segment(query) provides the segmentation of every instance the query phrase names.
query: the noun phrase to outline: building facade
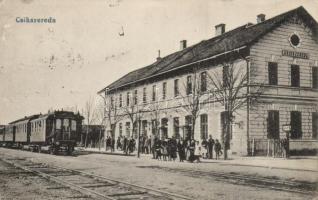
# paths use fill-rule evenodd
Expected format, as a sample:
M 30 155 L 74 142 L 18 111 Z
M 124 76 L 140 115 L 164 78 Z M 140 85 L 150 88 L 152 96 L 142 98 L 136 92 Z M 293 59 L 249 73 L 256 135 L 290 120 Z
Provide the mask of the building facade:
M 137 138 L 139 134 L 164 138 L 174 136 L 180 138 L 193 138 L 198 141 L 211 135 L 215 139 L 224 139 L 224 135 L 226 120 L 225 114 L 229 106 L 236 107 L 230 125 L 231 133 L 228 137 L 230 142 L 229 147 L 233 154 L 247 155 L 254 151 L 256 142 L 283 138 L 287 135 L 283 130 L 283 125 L 290 125 L 290 147 L 297 149 L 317 149 L 318 107 L 317 101 L 318 93 L 318 24 L 302 6 L 267 20 L 263 14 L 258 15 L 256 24 L 248 23 L 235 29 L 225 32 L 225 24 L 216 25 L 216 36 L 189 47 L 184 40 L 180 42 L 180 50 L 163 58 L 158 57 L 155 63 L 129 73 L 103 89 L 98 93 L 105 95 L 109 131 L 114 137 L 123 136 Z M 216 82 L 220 85 L 228 83 L 230 79 L 236 81 L 233 85 L 235 95 L 231 94 L 231 98 L 220 98 L 220 92 Z M 239 100 L 231 104 L 234 97 Z M 233 68 L 232 73 L 228 73 L 229 68 Z M 227 91 L 223 91 L 225 96 Z

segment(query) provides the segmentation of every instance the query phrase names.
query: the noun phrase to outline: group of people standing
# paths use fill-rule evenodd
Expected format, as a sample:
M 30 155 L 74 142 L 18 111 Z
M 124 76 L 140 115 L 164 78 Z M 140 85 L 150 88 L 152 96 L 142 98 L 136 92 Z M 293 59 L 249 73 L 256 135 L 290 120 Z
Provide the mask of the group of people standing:
M 117 150 L 119 150 L 123 151 L 123 153 L 127 154 L 131 154 L 136 148 L 136 142 L 134 138 L 132 137 L 127 138 L 126 136 L 119 136 L 117 140 Z
M 176 140 L 173 136 L 171 139 L 160 140 L 157 138 L 155 138 L 153 149 L 153 158 L 155 159 L 167 161 L 165 160 L 176 160 L 178 154 L 180 163 L 186 160 L 190 162 L 194 162 L 195 161 L 200 162 L 200 158 L 207 159 L 213 159 L 213 149 L 215 152 L 215 157 L 217 160 L 222 153 L 220 143 L 216 138 L 215 142 L 210 134 L 209 140 L 203 139 L 200 145 L 200 142 L 193 139 L 184 140 L 181 138 Z
M 200 142 L 193 139 L 182 139 L 184 138 L 177 139 L 173 136 L 172 138 L 160 139 L 157 137 L 140 136 L 140 152 L 146 154 L 152 154 L 154 159 L 166 161 L 175 161 L 178 157 L 180 162 L 184 162 L 185 160 L 191 162 L 195 161 L 200 162 L 200 158 L 207 159 L 213 159 L 215 154 L 215 159 L 219 159 L 219 157 L 222 153 L 222 148 L 220 142 L 216 139 L 215 141 L 210 134 L 209 139 L 204 139 Z M 136 141 L 133 137 L 119 136 L 116 143 L 117 150 L 121 151 L 125 154 L 130 154 L 136 150 Z M 115 149 L 115 138 L 108 136 L 106 139 L 106 150 L 110 150 L 112 153 Z

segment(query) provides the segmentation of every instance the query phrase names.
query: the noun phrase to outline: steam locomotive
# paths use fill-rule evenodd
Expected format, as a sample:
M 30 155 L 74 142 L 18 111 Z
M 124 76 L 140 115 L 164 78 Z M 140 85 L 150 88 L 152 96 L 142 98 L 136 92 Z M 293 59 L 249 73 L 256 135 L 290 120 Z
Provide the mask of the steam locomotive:
M 28 150 L 41 152 L 42 151 L 46 151 L 52 154 L 56 154 L 60 151 L 64 151 L 70 154 L 74 151 L 74 148 L 80 136 L 82 127 L 82 120 L 84 119 L 79 113 L 75 114 L 74 112 L 64 111 L 56 111 L 52 112 L 48 112 L 47 114 L 38 114 L 30 116 L 25 117 L 12 122 L 5 126 L 4 130 L 0 131 L 0 142 L 2 146 L 19 148 Z

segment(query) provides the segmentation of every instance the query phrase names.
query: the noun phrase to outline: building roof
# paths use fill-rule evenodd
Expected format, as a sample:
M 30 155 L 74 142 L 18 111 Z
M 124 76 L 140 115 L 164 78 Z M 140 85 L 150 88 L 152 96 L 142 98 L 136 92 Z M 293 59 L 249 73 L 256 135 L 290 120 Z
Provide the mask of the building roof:
M 227 32 L 221 35 L 200 42 L 183 50 L 173 53 L 158 60 L 154 63 L 142 68 L 133 71 L 125 75 L 98 92 L 99 93 L 104 92 L 106 88 L 110 91 L 125 86 L 160 75 L 192 63 L 208 59 L 222 53 L 251 45 L 261 37 L 279 25 L 288 18 L 296 14 L 301 17 L 303 17 L 308 25 L 313 28 L 317 40 L 318 27 L 317 22 L 302 6 L 284 13 L 254 25 L 250 23 L 244 25 Z

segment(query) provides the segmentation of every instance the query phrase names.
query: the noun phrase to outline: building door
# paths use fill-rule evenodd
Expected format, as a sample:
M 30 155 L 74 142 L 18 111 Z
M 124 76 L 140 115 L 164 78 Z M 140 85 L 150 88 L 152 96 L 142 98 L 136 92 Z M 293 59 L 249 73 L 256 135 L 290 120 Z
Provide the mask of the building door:
M 147 136 L 148 135 L 147 132 L 147 127 L 148 123 L 147 120 L 143 120 L 142 123 L 142 134 L 143 136 Z
M 318 112 L 314 112 L 313 114 L 312 112 L 312 138 L 314 139 L 318 139 Z
M 270 110 L 269 112 L 268 110 L 267 125 L 267 138 L 270 139 L 279 139 L 280 134 L 279 131 L 279 111 L 274 110 Z
M 185 117 L 185 128 L 184 126 L 185 134 L 185 140 L 189 140 L 193 138 L 192 133 L 192 117 L 193 116 L 189 115 Z
M 302 126 L 301 113 L 298 111 L 292 111 L 290 115 L 290 121 L 291 129 L 290 138 L 293 139 L 301 139 L 302 135 Z
M 162 133 L 161 137 L 165 139 L 166 138 L 168 138 L 168 119 L 166 118 L 162 118 L 161 121 L 161 129 Z
M 114 138 L 115 138 L 115 128 L 116 128 L 115 124 L 111 124 L 111 137 Z

